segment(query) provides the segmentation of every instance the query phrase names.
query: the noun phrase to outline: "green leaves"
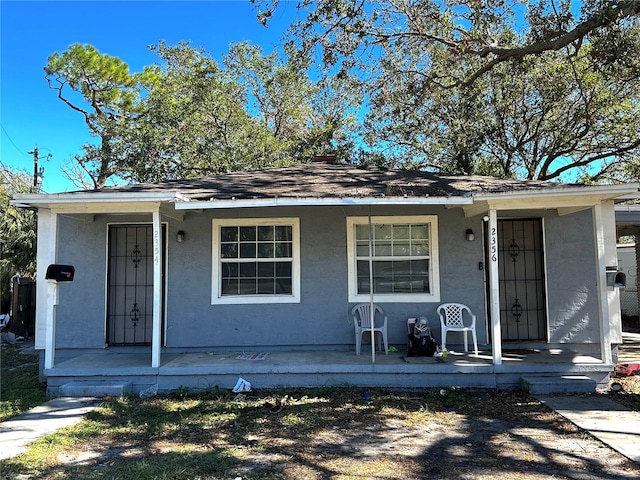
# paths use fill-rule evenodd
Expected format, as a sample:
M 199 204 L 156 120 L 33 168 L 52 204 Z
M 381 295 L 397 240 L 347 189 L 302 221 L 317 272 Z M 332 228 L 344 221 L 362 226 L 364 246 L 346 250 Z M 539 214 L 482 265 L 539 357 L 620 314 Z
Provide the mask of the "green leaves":
M 10 293 L 11 277 L 17 274 L 23 276 L 35 276 L 36 264 L 36 232 L 37 220 L 34 212 L 13 207 L 9 203 L 14 193 L 32 193 L 31 185 L 32 179 L 28 174 L 6 168 L 3 168 L 0 172 L 2 180 L 0 184 L 0 240 L 0 279 L 1 313 L 8 313 L 8 305 L 10 301 Z
M 57 90 L 59 98 L 73 109 L 83 114 L 88 127 L 99 143 L 82 145 L 83 153 L 76 157 L 70 173 L 83 188 L 102 188 L 108 179 L 141 182 L 149 182 L 205 175 L 230 171 L 278 166 L 309 160 L 314 154 L 349 152 L 353 148 L 349 130 L 352 126 L 350 111 L 358 102 L 348 78 L 310 80 L 308 58 L 293 52 L 292 56 L 263 55 L 259 47 L 244 43 L 232 46 L 222 65 L 216 62 L 202 49 L 193 48 L 185 41 L 172 47 L 163 42 L 150 48 L 159 58 L 159 62 L 138 73 L 130 73 L 127 65 L 122 60 L 100 53 L 90 45 L 72 45 L 66 52 L 53 54 L 45 68 L 50 87 Z

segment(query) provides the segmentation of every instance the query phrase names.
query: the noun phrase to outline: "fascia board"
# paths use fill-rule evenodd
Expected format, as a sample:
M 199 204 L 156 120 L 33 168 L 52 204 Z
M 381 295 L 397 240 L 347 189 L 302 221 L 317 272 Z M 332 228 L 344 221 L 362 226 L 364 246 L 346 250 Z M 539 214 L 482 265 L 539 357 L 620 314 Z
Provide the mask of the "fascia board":
M 119 203 L 105 202 L 98 203 L 94 202 L 85 202 L 69 204 L 56 204 L 46 207 L 56 214 L 69 215 L 92 214 L 134 214 L 149 213 L 161 210 L 162 202 L 153 202 L 149 201 L 143 202 L 134 202 L 124 201 Z
M 137 193 L 109 192 L 74 192 L 70 193 L 48 194 L 16 194 L 10 203 L 16 207 L 33 208 L 54 208 L 58 206 L 110 204 L 137 203 L 149 203 L 185 201 L 185 197 L 175 192 L 159 192 Z
M 537 204 L 540 202 L 552 203 L 559 199 L 576 198 L 583 197 L 579 204 L 610 199 L 640 198 L 639 189 L 640 184 L 636 183 L 627 183 L 625 184 L 620 184 L 597 186 L 586 186 L 582 187 L 570 186 L 547 189 L 542 189 L 511 192 L 487 193 L 481 192 L 473 194 L 473 198 L 491 203 L 515 200 L 534 200 Z
M 301 198 L 285 197 L 250 199 L 231 199 L 179 202 L 175 204 L 176 210 L 194 210 L 240 208 L 291 206 L 337 206 L 360 205 L 441 205 L 460 206 L 472 204 L 474 200 L 470 197 L 409 197 L 392 197 L 374 198 L 370 197 L 346 198 L 332 197 L 324 198 Z

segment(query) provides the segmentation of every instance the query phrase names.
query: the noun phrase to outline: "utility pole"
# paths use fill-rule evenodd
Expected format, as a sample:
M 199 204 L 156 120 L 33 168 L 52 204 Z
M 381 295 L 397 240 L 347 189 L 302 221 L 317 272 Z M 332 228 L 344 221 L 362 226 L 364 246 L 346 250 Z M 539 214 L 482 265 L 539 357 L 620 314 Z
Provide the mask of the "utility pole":
M 33 181 L 33 186 L 36 191 L 38 191 L 43 179 L 44 168 L 38 169 L 39 153 L 37 145 L 34 145 L 34 150 L 26 153 L 33 155 L 34 162 Z M 51 154 L 48 154 L 46 159 L 50 158 Z

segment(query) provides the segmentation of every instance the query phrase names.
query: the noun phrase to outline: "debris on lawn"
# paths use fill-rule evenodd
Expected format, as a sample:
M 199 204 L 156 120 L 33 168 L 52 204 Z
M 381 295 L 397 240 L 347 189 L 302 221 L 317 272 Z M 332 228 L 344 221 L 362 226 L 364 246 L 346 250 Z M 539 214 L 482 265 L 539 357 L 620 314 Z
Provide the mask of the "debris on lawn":
M 636 375 L 640 375 L 640 363 L 622 363 L 616 365 L 614 369 L 613 375 L 617 377 L 631 376 Z
M 244 379 L 240 377 L 235 385 L 232 390 L 235 393 L 250 392 L 252 388 L 251 383 Z
M 237 403 L 241 403 L 245 401 L 247 396 L 241 393 L 239 393 L 233 398 L 232 402 Z
M 155 384 L 153 385 L 140 391 L 139 393 L 139 397 L 143 399 L 150 398 L 154 397 L 158 395 L 158 386 L 159 385 Z

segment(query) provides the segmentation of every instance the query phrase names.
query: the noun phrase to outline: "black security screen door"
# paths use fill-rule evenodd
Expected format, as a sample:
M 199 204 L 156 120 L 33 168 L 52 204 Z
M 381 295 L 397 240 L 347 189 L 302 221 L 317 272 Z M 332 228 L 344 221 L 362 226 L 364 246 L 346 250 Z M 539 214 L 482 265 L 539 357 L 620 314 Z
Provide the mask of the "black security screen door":
M 543 258 L 542 223 L 541 219 L 526 219 L 508 220 L 498 220 L 499 285 L 500 297 L 500 310 L 502 341 L 537 341 L 546 339 L 546 319 Z
M 151 345 L 153 320 L 153 229 L 151 225 L 111 225 L 109 229 L 107 329 L 107 345 Z M 164 282 L 164 260 L 165 256 L 163 251 L 162 258 L 162 277 Z M 164 225 L 162 231 L 162 239 L 166 238 Z M 166 242 L 163 241 L 163 250 Z

